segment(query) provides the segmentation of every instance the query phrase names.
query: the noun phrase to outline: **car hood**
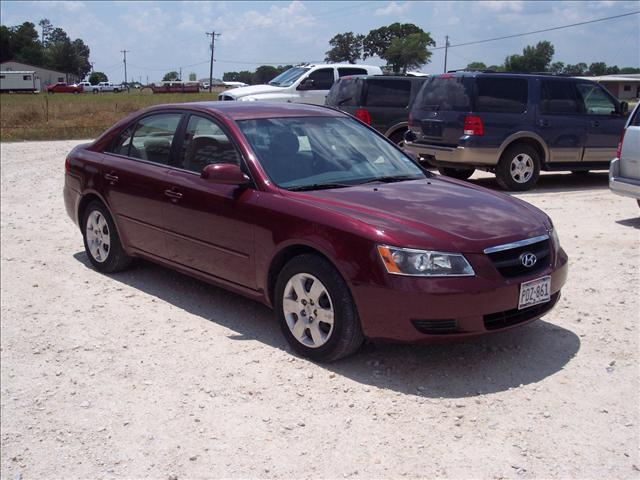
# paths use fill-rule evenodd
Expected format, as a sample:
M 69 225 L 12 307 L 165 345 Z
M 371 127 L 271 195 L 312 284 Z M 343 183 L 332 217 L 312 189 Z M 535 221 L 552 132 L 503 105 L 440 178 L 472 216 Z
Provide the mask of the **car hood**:
M 300 201 L 347 216 L 351 220 L 363 222 L 370 227 L 370 233 L 378 243 L 388 242 L 397 246 L 434 249 L 467 253 L 479 253 L 488 247 L 545 234 L 551 226 L 546 215 L 535 207 L 513 197 L 460 181 L 432 177 L 425 180 L 408 181 L 305 192 L 286 192 Z
M 252 86 L 242 87 L 230 89 L 225 91 L 220 94 L 228 95 L 237 98 L 252 95 L 258 94 L 275 93 L 279 93 L 283 91 L 283 87 L 280 87 L 268 85 L 254 85 Z

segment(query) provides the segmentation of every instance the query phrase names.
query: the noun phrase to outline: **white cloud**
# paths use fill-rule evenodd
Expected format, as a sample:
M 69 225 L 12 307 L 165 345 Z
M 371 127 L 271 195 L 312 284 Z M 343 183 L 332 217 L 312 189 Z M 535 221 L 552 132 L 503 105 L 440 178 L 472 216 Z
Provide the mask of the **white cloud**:
M 508 1 L 492 0 L 485 1 L 479 2 L 479 5 L 489 10 L 496 12 L 521 12 L 524 6 L 523 2 L 518 0 Z
M 405 13 L 409 10 L 410 6 L 410 2 L 407 1 L 401 4 L 395 1 L 391 1 L 384 7 L 375 10 L 374 14 L 377 16 L 381 16 L 398 15 Z

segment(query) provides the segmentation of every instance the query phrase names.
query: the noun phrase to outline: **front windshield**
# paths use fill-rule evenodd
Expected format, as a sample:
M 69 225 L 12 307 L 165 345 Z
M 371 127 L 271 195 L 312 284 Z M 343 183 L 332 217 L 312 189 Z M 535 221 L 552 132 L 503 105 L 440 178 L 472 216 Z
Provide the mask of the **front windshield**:
M 291 86 L 297 79 L 311 68 L 294 67 L 287 70 L 279 75 L 269 82 L 269 85 L 284 87 Z
M 291 190 L 309 190 L 325 188 L 338 188 L 379 181 L 385 182 L 421 179 L 425 178 L 423 171 L 398 149 L 354 119 L 346 117 L 327 117 L 323 116 L 261 119 L 236 121 L 251 145 L 265 171 L 274 183 L 280 187 Z

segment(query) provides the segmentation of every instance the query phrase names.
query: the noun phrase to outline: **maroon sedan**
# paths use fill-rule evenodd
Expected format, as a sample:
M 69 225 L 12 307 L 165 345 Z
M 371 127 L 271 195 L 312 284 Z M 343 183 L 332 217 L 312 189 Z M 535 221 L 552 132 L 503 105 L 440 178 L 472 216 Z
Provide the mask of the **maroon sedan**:
M 315 360 L 334 360 L 355 352 L 365 339 L 417 342 L 482 334 L 523 324 L 546 314 L 557 301 L 567 275 L 567 259 L 548 215 L 523 201 L 464 182 L 424 172 L 414 161 L 381 135 L 347 114 L 323 107 L 294 104 L 211 102 L 154 106 L 122 120 L 91 144 L 76 147 L 66 159 L 64 197 L 68 214 L 80 226 L 89 260 L 101 272 L 115 272 L 128 266 L 134 256 L 148 259 L 259 301 L 274 308 L 287 340 L 296 351 Z

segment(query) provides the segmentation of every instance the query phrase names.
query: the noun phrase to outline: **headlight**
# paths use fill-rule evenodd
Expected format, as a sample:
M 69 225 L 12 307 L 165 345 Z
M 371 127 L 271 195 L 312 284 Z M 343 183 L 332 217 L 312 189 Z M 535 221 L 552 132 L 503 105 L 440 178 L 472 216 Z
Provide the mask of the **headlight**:
M 464 256 L 461 254 L 409 249 L 380 245 L 377 248 L 379 253 L 388 272 L 392 274 L 416 276 L 471 276 L 475 275 L 473 269 Z

